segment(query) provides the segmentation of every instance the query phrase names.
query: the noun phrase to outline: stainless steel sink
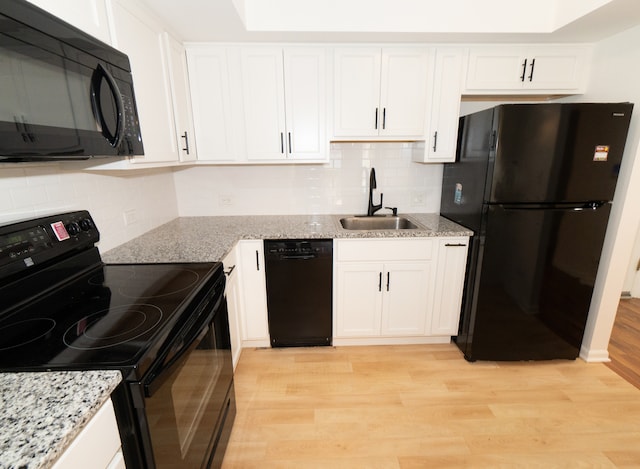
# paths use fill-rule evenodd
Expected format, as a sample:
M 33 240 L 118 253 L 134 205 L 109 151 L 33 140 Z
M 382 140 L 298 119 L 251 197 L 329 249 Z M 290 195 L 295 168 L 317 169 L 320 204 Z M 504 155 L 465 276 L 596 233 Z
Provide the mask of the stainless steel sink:
M 351 216 L 349 217 L 341 218 L 340 222 L 343 228 L 349 230 L 395 230 L 416 229 L 420 228 L 407 218 L 399 216 Z

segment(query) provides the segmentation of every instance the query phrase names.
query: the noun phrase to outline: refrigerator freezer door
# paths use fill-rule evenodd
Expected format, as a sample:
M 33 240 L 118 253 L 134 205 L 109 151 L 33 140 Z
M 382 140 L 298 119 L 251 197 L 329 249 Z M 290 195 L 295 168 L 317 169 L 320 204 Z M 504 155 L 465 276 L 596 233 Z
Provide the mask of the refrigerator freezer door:
M 489 205 L 486 220 L 486 236 L 480 237 L 475 285 L 466 286 L 477 291 L 473 296 L 467 291 L 467 298 L 474 298 L 473 304 L 467 305 L 469 317 L 463 325 L 467 329 L 460 332 L 466 358 L 470 360 L 528 360 L 566 358 L 575 359 L 579 353 L 610 210 L 610 204 L 604 204 L 595 210 L 546 209 L 531 206 L 526 209 L 506 208 L 500 205 Z
M 612 200 L 620 166 L 633 105 L 628 103 L 615 104 L 603 103 L 578 103 L 574 104 L 525 104 L 503 105 L 496 108 L 497 132 L 497 145 L 495 161 L 491 161 L 484 200 L 495 203 L 535 202 L 572 202 L 594 200 Z
M 477 234 L 480 228 L 487 168 L 492 149 L 493 125 L 494 109 L 490 109 L 462 117 L 460 121 L 456 162 L 444 164 L 441 198 L 441 215 L 471 229 Z

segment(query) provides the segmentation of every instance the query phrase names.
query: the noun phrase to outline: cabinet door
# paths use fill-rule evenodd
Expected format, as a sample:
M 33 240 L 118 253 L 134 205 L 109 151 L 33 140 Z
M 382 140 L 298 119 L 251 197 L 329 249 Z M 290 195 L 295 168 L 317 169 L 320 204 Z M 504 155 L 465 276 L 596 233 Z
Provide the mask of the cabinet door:
M 281 48 L 248 48 L 242 50 L 241 55 L 247 158 L 251 160 L 274 160 L 286 158 L 285 114 L 283 57 Z
M 458 334 L 458 328 L 466 267 L 468 244 L 468 238 L 454 238 L 440 239 L 439 244 L 438 263 L 436 276 L 437 280 L 435 294 L 434 311 L 431 323 L 431 335 L 445 335 L 454 336 Z
M 104 0 L 29 0 L 29 2 L 43 9 L 74 26 L 108 44 L 111 44 L 111 38 L 106 8 Z
M 429 106 L 430 110 L 430 116 L 427 135 L 425 141 L 425 152 L 418 161 L 423 162 L 455 162 L 462 82 L 464 50 L 456 48 L 439 48 L 436 52 L 434 79 L 431 98 Z
M 239 268 L 237 256 L 237 248 L 235 248 L 224 258 L 223 263 L 227 279 L 225 291 L 227 301 L 229 320 L 229 327 L 232 355 L 232 359 L 234 370 L 239 360 L 242 346 L 242 337 L 240 323 L 242 303 L 239 272 Z
M 565 92 L 577 93 L 585 91 L 589 50 L 587 46 L 573 46 L 561 47 L 555 46 L 533 47 L 493 46 L 489 47 L 471 48 L 465 90 L 469 94 L 480 94 L 498 91 L 512 91 L 522 94 L 545 94 L 557 92 Z
M 286 144 L 288 157 L 295 159 L 326 159 L 325 114 L 325 90 L 326 84 L 325 73 L 325 50 L 316 48 L 285 48 L 284 53 L 284 80 L 286 116 Z
M 411 336 L 424 335 L 427 321 L 431 314 L 433 288 L 432 287 L 431 266 L 429 262 L 389 263 L 385 265 L 386 269 L 383 276 L 383 304 L 382 335 L 391 336 Z
M 232 123 L 227 49 L 224 47 L 208 46 L 206 47 L 191 47 L 187 49 L 187 55 L 195 136 L 195 143 L 198 159 L 206 161 L 229 161 L 234 159 L 234 148 L 231 127 Z
M 342 263 L 337 266 L 336 273 L 336 337 L 375 337 L 380 336 L 383 287 L 383 264 L 369 263 L 358 264 Z
M 466 90 L 470 91 L 493 90 L 520 90 L 523 85 L 523 79 L 526 75 L 525 53 L 521 47 L 493 47 L 483 48 L 471 48 L 469 56 L 468 68 L 466 82 Z
M 379 48 L 366 48 L 339 48 L 334 51 L 334 135 L 339 137 L 350 136 L 366 137 L 371 136 L 377 136 L 382 117 L 379 106 L 380 96 L 380 80 L 381 52 Z
M 178 143 L 178 149 L 180 161 L 193 161 L 197 159 L 193 125 L 192 122 L 191 105 L 189 93 L 187 67 L 185 50 L 181 43 L 167 33 L 165 33 L 165 45 L 168 57 L 172 94 L 172 99 L 175 121 L 176 140 Z
M 583 88 L 586 82 L 587 49 L 578 47 L 546 47 L 544 48 L 533 48 L 527 50 L 528 64 L 524 85 L 528 88 L 540 90 L 548 90 L 559 91 L 566 90 L 574 92 Z
M 427 49 L 415 48 L 402 49 L 394 48 L 384 48 L 382 52 L 380 95 L 379 136 L 424 136 L 425 119 L 427 106 L 429 55 Z
M 134 82 L 136 98 L 145 153 L 144 157 L 135 157 L 134 162 L 175 162 L 179 160 L 175 130 L 170 82 L 163 38 L 164 32 L 160 25 L 133 3 L 119 0 L 111 2 L 114 24 L 113 25 L 113 44 L 129 56 Z
M 242 321 L 243 341 L 250 341 L 253 346 L 270 346 L 268 327 L 268 319 L 266 297 L 266 284 L 264 270 L 264 256 L 263 241 L 259 240 L 243 241 L 238 243 L 241 260 L 240 268 L 243 296 Z

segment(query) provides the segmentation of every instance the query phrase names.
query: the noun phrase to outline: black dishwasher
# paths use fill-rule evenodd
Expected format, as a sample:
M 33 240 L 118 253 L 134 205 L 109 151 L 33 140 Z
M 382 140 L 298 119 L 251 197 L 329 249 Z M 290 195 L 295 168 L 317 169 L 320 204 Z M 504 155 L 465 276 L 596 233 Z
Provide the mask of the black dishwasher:
M 265 268 L 269 330 L 272 347 L 332 345 L 332 251 L 333 241 L 329 239 L 293 239 L 291 240 L 265 240 Z

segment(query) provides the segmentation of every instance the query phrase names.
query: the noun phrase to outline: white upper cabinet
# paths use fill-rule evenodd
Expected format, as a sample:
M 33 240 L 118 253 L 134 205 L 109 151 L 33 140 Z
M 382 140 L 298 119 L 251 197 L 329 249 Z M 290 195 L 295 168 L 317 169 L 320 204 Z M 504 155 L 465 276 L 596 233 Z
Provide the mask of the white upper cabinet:
M 414 150 L 414 161 L 425 163 L 455 162 L 460 105 L 466 49 L 460 48 L 448 48 L 444 47 L 436 49 L 432 91 L 427 112 L 428 120 L 424 147 Z
M 244 107 L 244 121 L 246 141 L 246 154 L 248 160 L 327 160 L 325 129 L 325 60 L 326 52 L 325 48 L 299 47 L 254 47 L 241 49 L 241 65 Z
M 194 139 L 194 132 L 192 116 L 192 108 L 190 100 L 186 57 L 185 50 L 182 44 L 169 34 L 165 33 L 165 45 L 168 57 L 171 85 L 176 137 L 180 161 L 186 162 L 196 160 L 197 157 Z
M 74 26 L 108 44 L 111 44 L 111 38 L 106 7 L 104 0 L 27 0 L 31 3 L 43 9 Z
M 144 147 L 144 156 L 136 156 L 133 162 L 139 163 L 177 162 L 180 158 L 174 120 L 172 94 L 163 27 L 136 2 L 121 0 L 111 0 L 112 26 L 113 45 L 128 55 L 131 65 L 138 111 Z
M 429 59 L 428 48 L 390 48 L 356 47 L 354 48 L 337 48 L 334 53 L 334 137 L 341 138 L 399 137 L 420 139 L 424 137 L 428 87 Z
M 468 70 L 464 92 L 468 94 L 486 94 L 500 92 L 511 92 L 517 94 L 581 93 L 585 91 L 588 71 L 589 46 L 552 46 L 492 46 L 471 48 L 469 56 Z
M 232 98 L 229 77 L 228 55 L 234 51 L 222 46 L 202 45 L 204 46 L 188 46 L 187 54 L 195 136 L 194 144 L 197 148 L 197 158 L 201 161 L 223 162 L 235 160 L 237 156 L 232 127 Z

